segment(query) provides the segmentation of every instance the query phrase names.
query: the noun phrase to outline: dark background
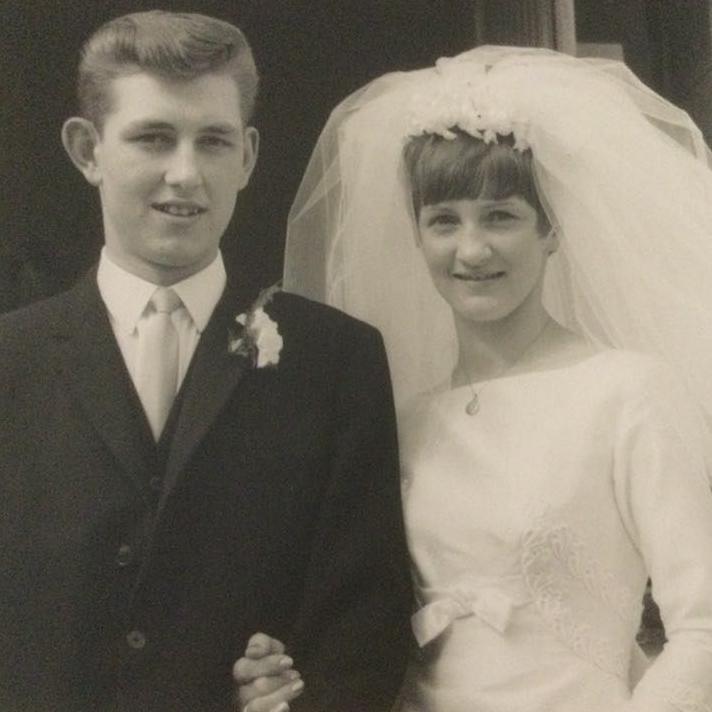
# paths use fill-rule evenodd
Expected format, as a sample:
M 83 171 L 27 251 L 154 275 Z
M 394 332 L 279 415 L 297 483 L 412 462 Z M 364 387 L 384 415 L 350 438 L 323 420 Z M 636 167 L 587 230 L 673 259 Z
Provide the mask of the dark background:
M 65 288 L 96 260 L 102 240 L 98 197 L 64 155 L 59 136 L 63 120 L 75 112 L 74 81 L 79 49 L 85 38 L 104 21 L 124 13 L 158 7 L 171 10 L 200 12 L 226 19 L 243 28 L 251 42 L 263 81 L 255 121 L 262 137 L 259 161 L 250 185 L 239 198 L 236 213 L 222 243 L 227 263 L 242 263 L 255 289 L 279 279 L 287 213 L 315 140 L 331 109 L 347 94 L 383 72 L 429 65 L 439 56 L 455 54 L 482 42 L 513 44 L 536 43 L 536 33 L 529 27 L 533 18 L 551 11 L 552 0 L 107 0 L 0 0 L 0 261 L 0 312 Z M 589 43 L 612 42 L 622 44 L 626 61 L 641 78 L 669 98 L 687 108 L 710 138 L 712 132 L 710 38 L 710 0 L 575 0 L 577 39 Z
M 331 109 L 338 101 L 373 77 L 394 68 L 409 69 L 432 63 L 438 56 L 460 52 L 472 45 L 474 16 L 471 2 L 446 2 L 362 0 L 353 3 L 312 0 L 263 0 L 144 2 L 139 1 L 49 2 L 37 0 L 0 1 L 0 92 L 0 183 L 0 261 L 8 272 L 23 269 L 24 290 L 52 293 L 67 286 L 96 260 L 102 241 L 98 197 L 65 156 L 59 137 L 63 120 L 75 112 L 74 81 L 79 48 L 86 37 L 103 21 L 128 12 L 154 8 L 200 12 L 229 20 L 243 29 L 252 45 L 262 82 L 255 123 L 261 134 L 260 159 L 250 184 L 239 198 L 237 210 L 222 245 L 227 262 L 241 261 L 257 288 L 280 277 L 286 215 L 314 143 Z M 26 296 L 7 293 L 4 301 L 20 301 Z

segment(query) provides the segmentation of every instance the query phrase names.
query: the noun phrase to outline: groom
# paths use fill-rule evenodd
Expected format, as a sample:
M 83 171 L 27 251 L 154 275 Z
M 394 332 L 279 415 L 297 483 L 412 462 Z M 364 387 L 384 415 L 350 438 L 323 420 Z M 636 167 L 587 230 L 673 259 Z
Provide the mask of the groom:
M 246 294 L 241 276 L 225 273 L 219 245 L 240 191 L 247 183 L 257 158 L 258 134 L 249 122 L 258 86 L 250 48 L 238 28 L 212 18 L 155 11 L 118 18 L 99 29 L 85 45 L 79 76 L 81 115 L 65 122 L 62 137 L 70 157 L 101 198 L 105 244 L 97 267 L 68 292 L 0 319 L 0 709 L 4 711 L 229 712 L 233 707 L 231 668 L 253 633 L 262 630 L 284 641 L 307 685 L 293 710 L 385 711 L 394 701 L 406 657 L 410 593 L 398 492 L 396 440 L 386 360 L 378 333 L 338 312 L 283 293 Z

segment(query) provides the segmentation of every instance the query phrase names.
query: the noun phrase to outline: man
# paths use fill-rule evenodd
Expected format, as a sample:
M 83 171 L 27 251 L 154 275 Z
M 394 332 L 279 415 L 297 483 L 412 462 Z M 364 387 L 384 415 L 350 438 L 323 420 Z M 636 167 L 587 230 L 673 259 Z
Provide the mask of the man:
M 258 84 L 251 52 L 239 29 L 212 18 L 155 11 L 124 16 L 101 27 L 84 46 L 79 81 L 81 115 L 67 120 L 62 135 L 69 156 L 100 195 L 105 244 L 98 267 L 68 292 L 0 319 L 0 709 L 7 712 L 232 710 L 234 694 L 230 668 L 257 630 L 284 641 L 306 684 L 293 710 L 388 710 L 397 692 L 406 658 L 410 593 L 398 492 L 396 441 L 386 362 L 380 338 L 372 329 L 337 312 L 288 294 L 247 294 L 239 275 L 225 275 L 219 245 L 239 192 L 247 184 L 257 156 L 258 133 L 249 123 Z

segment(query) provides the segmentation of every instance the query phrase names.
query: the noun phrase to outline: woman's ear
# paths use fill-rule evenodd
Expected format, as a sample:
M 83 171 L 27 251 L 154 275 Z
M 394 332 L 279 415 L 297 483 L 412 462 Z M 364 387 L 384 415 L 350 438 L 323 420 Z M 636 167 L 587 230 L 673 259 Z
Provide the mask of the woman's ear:
M 96 156 L 96 148 L 100 140 L 99 134 L 92 122 L 82 117 L 71 117 L 63 125 L 61 134 L 63 146 L 73 163 L 82 173 L 91 185 L 98 187 L 101 182 L 101 175 Z
M 560 242 L 559 237 L 558 231 L 556 227 L 551 227 L 549 231 L 545 236 L 544 239 L 546 243 L 546 249 L 547 255 L 552 255 L 558 250 Z

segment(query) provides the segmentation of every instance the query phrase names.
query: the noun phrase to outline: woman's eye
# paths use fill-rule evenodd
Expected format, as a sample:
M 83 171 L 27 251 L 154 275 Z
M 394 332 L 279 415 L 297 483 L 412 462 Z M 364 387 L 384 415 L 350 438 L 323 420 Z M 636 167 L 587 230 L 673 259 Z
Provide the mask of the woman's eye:
M 487 214 L 486 219 L 490 222 L 498 223 L 503 222 L 515 220 L 517 219 L 514 214 L 505 210 L 493 210 Z
M 428 226 L 433 227 L 448 227 L 457 225 L 459 222 L 458 216 L 448 213 L 441 213 L 430 216 L 428 220 Z

